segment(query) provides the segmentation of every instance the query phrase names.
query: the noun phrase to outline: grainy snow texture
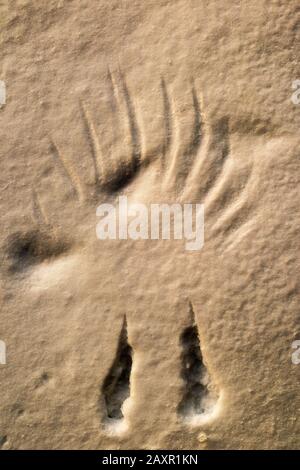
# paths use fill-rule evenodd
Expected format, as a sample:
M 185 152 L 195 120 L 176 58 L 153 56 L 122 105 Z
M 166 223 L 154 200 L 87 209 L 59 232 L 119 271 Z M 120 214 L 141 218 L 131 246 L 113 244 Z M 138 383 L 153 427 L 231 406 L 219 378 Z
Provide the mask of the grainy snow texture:
M 0 246 L 0 340 L 6 344 L 6 364 L 0 364 L 1 401 L 0 408 L 0 448 L 5 449 L 262 449 L 293 449 L 300 446 L 300 365 L 292 364 L 292 342 L 300 338 L 300 205 L 300 105 L 292 103 L 292 82 L 299 79 L 299 32 L 300 17 L 299 0 L 38 0 L 1 0 L 0 5 L 0 80 L 5 83 L 6 103 L 0 107 L 0 202 L 1 223 Z M 121 194 L 132 203 L 203 203 L 205 211 L 205 244 L 200 251 L 186 251 L 183 240 L 98 240 L 96 236 L 96 207 L 102 203 L 114 204 Z

